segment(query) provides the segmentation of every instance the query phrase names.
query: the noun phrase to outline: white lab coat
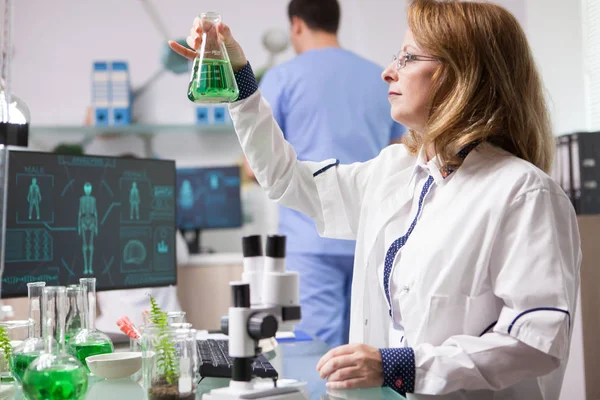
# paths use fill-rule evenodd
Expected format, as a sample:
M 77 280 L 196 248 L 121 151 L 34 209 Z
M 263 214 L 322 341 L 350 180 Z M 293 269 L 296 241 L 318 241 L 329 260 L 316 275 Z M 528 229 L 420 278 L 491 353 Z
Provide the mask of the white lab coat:
M 480 144 L 449 179 L 443 179 L 437 168 L 429 169 L 438 190 L 431 203 L 426 204 L 412 235 L 395 259 L 393 274 L 402 274 L 404 285 L 391 289 L 403 291 L 393 309 L 400 313 L 408 345 L 414 349 L 416 366 L 415 389 L 408 399 L 427 399 L 434 395 L 436 399 L 558 399 L 569 350 L 570 322 L 575 312 L 581 257 L 579 233 L 573 208 L 562 190 L 541 170 L 489 144 Z M 271 199 L 313 217 L 321 236 L 357 240 L 352 293 L 350 341 L 379 347 L 401 347 L 400 343 L 390 343 L 388 306 L 376 272 L 386 250 L 383 238 L 384 228 L 390 220 L 399 218 L 407 229 L 414 215 L 397 215 L 421 190 L 415 187 L 415 159 L 402 144 L 385 148 L 378 157 L 365 163 L 337 166 L 335 160 L 320 162 L 300 162 L 273 119 L 270 108 L 257 92 L 248 98 L 231 104 L 230 111 L 241 145 L 258 180 Z

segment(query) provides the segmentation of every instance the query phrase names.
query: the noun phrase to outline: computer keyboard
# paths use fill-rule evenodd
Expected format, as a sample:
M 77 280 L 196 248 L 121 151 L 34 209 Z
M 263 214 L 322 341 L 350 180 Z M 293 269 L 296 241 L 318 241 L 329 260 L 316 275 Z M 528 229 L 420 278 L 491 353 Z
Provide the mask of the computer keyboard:
M 198 340 L 197 344 L 199 360 L 199 372 L 201 377 L 218 377 L 231 378 L 232 374 L 232 360 L 228 353 L 228 340 L 218 340 L 208 339 L 206 340 Z M 252 364 L 253 375 L 256 377 L 278 379 L 278 373 L 262 353 L 256 358 Z

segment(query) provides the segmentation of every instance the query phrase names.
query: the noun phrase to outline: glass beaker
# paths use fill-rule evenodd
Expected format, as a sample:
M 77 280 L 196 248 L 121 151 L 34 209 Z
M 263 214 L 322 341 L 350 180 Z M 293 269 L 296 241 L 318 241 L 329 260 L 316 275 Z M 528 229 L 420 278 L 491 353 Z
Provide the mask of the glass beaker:
M 179 329 L 171 327 L 163 327 L 153 326 L 143 328 L 141 341 L 142 353 L 142 370 L 144 387 L 147 391 L 149 400 L 157 400 L 187 397 L 194 392 L 196 384 L 195 373 L 195 366 L 196 342 L 190 338 L 195 337 L 195 329 Z
M 69 285 L 66 290 L 67 296 L 67 309 L 65 333 L 65 342 L 69 341 L 71 337 L 75 336 L 83 327 L 84 321 L 85 319 L 83 307 L 83 288 L 79 285 Z
M 28 290 L 28 300 L 29 318 L 32 322 L 30 329 L 29 338 L 23 342 L 22 346 L 13 352 L 12 367 L 13 372 L 18 381 L 22 381 L 23 376 L 30 363 L 34 360 L 44 351 L 45 347 L 43 336 L 43 310 L 44 310 L 42 298 L 46 282 L 33 282 L 27 284 Z
M 96 278 L 81 278 L 80 281 L 83 292 L 84 326 L 77 334 L 69 339 L 67 345 L 69 353 L 73 355 L 87 368 L 86 358 L 93 355 L 112 353 L 114 350 L 113 343 L 106 334 L 95 328 L 96 294 Z
M 18 321 L 6 321 L 0 322 L 0 328 L 5 331 L 6 336 L 0 332 L 0 382 L 5 383 L 10 382 L 15 378 L 20 379 L 15 370 L 15 355 L 19 353 L 22 349 L 24 342 L 28 340 L 32 331 L 32 327 L 34 323 L 32 320 L 22 320 Z
M 169 325 L 181 323 L 186 323 L 186 312 L 184 311 L 169 311 L 171 312 L 167 312 L 167 322 Z
M 192 323 L 180 322 L 174 322 L 177 321 L 185 321 L 185 312 L 181 311 L 167 312 L 167 320 L 169 327 L 176 329 L 192 329 Z M 144 320 L 144 325 L 138 327 L 142 336 L 147 328 L 156 328 L 156 325 L 150 321 L 150 313 L 143 314 Z M 142 337 L 136 339 L 130 338 L 130 352 L 142 352 L 141 347 Z M 142 378 L 142 370 L 141 370 L 132 375 L 132 379 L 137 382 Z M 198 361 L 196 356 L 194 359 L 194 366 L 196 366 Z M 195 331 L 194 329 L 194 339 L 195 337 Z
M 76 358 L 66 353 L 64 343 L 66 296 L 66 290 L 64 286 L 44 287 L 42 306 L 45 349 L 43 353 L 31 363 L 24 373 L 23 382 L 23 391 L 30 400 L 43 400 L 82 399 L 87 389 L 88 379 L 86 370 Z M 58 338 L 58 342 L 53 338 Z
M 186 323 L 186 311 L 171 311 L 167 313 L 167 324 L 169 325 Z M 142 315 L 143 322 L 143 326 L 153 326 L 156 325 L 152 322 L 151 317 L 149 312 L 143 312 Z
M 130 352 L 141 352 L 141 337 L 136 339 L 130 338 Z M 142 376 L 142 370 L 140 369 L 132 375 L 131 374 L 131 378 L 134 382 L 138 382 L 141 380 Z M 142 331 L 143 327 L 139 329 Z
M 188 89 L 188 98 L 195 103 L 226 103 L 234 101 L 239 97 L 239 90 L 234 75 L 230 60 L 223 41 L 218 31 L 218 25 L 221 21 L 221 14 L 214 12 L 207 12 L 200 15 L 202 30 L 202 43 L 199 49 L 197 50 L 198 54 L 193 63 L 192 74 Z

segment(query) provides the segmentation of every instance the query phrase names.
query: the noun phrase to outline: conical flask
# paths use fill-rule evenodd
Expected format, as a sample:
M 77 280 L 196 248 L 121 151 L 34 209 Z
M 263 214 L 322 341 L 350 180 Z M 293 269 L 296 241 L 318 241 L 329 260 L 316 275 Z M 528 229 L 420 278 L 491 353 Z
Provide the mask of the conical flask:
M 194 61 L 191 78 L 188 89 L 188 98 L 192 101 L 198 103 L 226 103 L 234 101 L 238 98 L 239 91 L 225 46 L 218 32 L 218 25 L 221 21 L 221 14 L 214 12 L 201 13 L 200 19 L 203 30 L 202 39 L 202 43 L 198 51 L 198 56 Z

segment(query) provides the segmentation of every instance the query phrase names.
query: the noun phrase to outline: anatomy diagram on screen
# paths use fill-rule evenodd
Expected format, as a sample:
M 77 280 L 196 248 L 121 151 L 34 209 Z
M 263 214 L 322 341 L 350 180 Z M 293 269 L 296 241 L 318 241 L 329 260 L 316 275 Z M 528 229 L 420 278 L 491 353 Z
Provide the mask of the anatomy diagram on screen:
M 182 183 L 180 189 L 179 196 L 179 200 L 180 206 L 184 209 L 191 209 L 194 204 L 194 193 L 193 188 L 189 180 L 185 179 Z
M 42 199 L 41 192 L 36 178 L 32 178 L 31 185 L 29 186 L 29 190 L 27 198 L 29 205 L 29 219 L 32 220 L 32 213 L 34 209 L 36 213 L 36 219 L 39 220 L 40 218 L 40 203 Z
M 135 219 L 139 221 L 139 213 L 140 197 L 139 190 L 135 181 L 134 181 L 130 190 L 129 200 L 130 204 L 130 220 L 134 220 L 134 213 L 135 215 Z
M 96 205 L 96 199 L 91 195 L 92 191 L 92 187 L 91 183 L 87 182 L 84 185 L 84 196 L 80 197 L 78 220 L 78 235 L 82 237 L 82 249 L 84 261 L 84 274 L 93 274 L 94 237 L 98 235 L 98 215 Z

